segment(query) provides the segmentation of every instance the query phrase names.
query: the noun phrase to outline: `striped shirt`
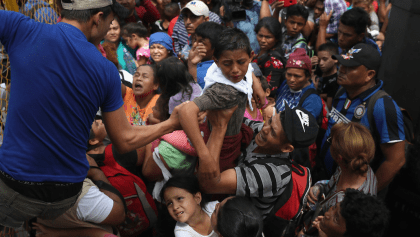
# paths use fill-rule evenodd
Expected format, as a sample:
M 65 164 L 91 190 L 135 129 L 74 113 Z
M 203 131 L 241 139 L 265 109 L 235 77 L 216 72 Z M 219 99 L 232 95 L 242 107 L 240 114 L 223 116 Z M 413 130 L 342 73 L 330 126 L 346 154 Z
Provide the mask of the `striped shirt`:
M 325 192 L 325 193 L 329 193 L 325 200 L 329 200 L 322 204 L 322 206 L 323 210 L 327 211 L 329 208 L 340 202 L 344 199 L 344 191 L 346 190 L 338 190 L 336 189 L 336 185 L 341 175 L 341 169 L 342 168 L 338 167 L 335 173 L 331 178 L 328 184 L 324 185 L 326 187 Z M 358 188 L 358 191 L 375 196 L 377 195 L 377 179 L 371 167 L 369 167 L 367 173 L 367 178 L 365 182 Z M 318 185 L 320 184 L 315 184 Z
M 263 164 L 248 164 L 258 159 L 272 158 L 275 157 L 279 159 L 288 159 L 289 153 L 282 153 L 275 155 L 270 155 L 252 152 L 258 147 L 255 141 L 255 137 L 261 130 L 264 124 L 265 123 L 250 120 L 245 118 L 245 124 L 249 126 L 254 132 L 254 138 L 246 149 L 240 156 L 238 165 L 235 169 L 237 177 L 237 187 L 236 196 L 246 196 L 250 197 L 255 206 L 258 208 L 265 219 L 274 206 L 278 198 L 284 191 L 287 185 L 291 180 L 291 169 L 286 165 L 276 165 L 271 163 Z
M 177 55 L 182 50 L 184 46 L 188 44 L 188 33 L 186 30 L 184 22 L 183 16 L 184 15 L 180 14 L 177 21 L 176 22 L 173 29 L 172 38 L 174 42 L 174 50 Z M 209 21 L 211 22 L 215 22 L 219 24 L 223 23 L 222 22 L 219 16 L 215 13 L 210 11 L 209 14 Z
M 321 151 L 326 148 L 323 147 L 327 145 L 326 140 L 330 135 L 332 127 L 337 123 L 359 122 L 370 130 L 371 125 L 368 120 L 368 115 L 367 106 L 368 99 L 378 91 L 382 89 L 383 83 L 380 79 L 375 86 L 363 92 L 351 100 L 348 99 L 346 92 L 334 99 L 332 109 L 329 116 L 328 127 L 321 146 Z M 380 144 L 401 142 L 405 140 L 404 125 L 403 116 L 400 109 L 394 100 L 390 97 L 385 97 L 377 100 L 373 110 L 373 117 L 375 122 L 374 127 L 378 136 L 374 136 L 375 142 Z M 333 174 L 335 164 L 330 152 L 329 147 L 324 158 L 324 162 L 329 176 Z M 379 157 L 377 153 L 370 165 L 375 173 L 384 159 L 383 153 Z M 360 120 L 357 119 L 357 116 L 361 116 Z

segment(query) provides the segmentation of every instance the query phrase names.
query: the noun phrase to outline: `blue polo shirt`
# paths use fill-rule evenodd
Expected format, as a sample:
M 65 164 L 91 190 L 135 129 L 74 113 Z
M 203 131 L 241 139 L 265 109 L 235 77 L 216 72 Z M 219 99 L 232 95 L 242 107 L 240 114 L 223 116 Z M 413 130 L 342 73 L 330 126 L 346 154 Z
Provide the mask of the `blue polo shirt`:
M 214 63 L 214 60 L 211 60 L 207 61 L 197 64 L 197 82 L 200 86 L 203 90 L 204 89 L 205 83 L 204 79 L 210 66 Z
M 352 122 L 358 122 L 358 121 L 369 129 L 371 125 L 369 123 L 367 113 L 367 103 L 369 98 L 379 90 L 382 89 L 383 83 L 380 79 L 374 87 L 373 87 L 363 92 L 351 100 L 350 99 L 350 104 L 346 110 L 347 93 L 346 92 L 337 98 L 334 98 L 332 110 L 331 109 L 329 120 L 328 127 L 321 146 L 321 151 L 326 144 L 326 140 L 330 135 L 332 126 L 342 122 L 347 123 Z M 373 114 L 377 134 L 379 134 L 379 144 L 399 142 L 405 140 L 404 125 L 403 116 L 396 102 L 390 97 L 385 97 L 377 100 L 377 101 L 374 107 Z M 329 149 L 328 150 L 324 159 L 328 174 L 330 177 L 334 172 L 333 168 L 334 166 L 334 162 Z M 372 170 L 376 171 L 379 166 L 372 166 Z
M 92 122 L 99 107 L 105 112 L 115 111 L 123 105 L 121 94 L 121 84 L 117 68 L 110 61 L 103 57 L 94 45 L 90 43 L 82 32 L 74 26 L 64 23 L 52 25 L 37 22 L 19 13 L 7 11 L 0 11 L 0 40 L 8 53 L 10 58 L 13 85 L 9 102 L 7 122 L 4 133 L 4 141 L 0 151 L 0 170 L 10 175 L 16 180 L 38 182 L 82 182 L 86 176 L 89 166 L 86 157 L 86 147 Z

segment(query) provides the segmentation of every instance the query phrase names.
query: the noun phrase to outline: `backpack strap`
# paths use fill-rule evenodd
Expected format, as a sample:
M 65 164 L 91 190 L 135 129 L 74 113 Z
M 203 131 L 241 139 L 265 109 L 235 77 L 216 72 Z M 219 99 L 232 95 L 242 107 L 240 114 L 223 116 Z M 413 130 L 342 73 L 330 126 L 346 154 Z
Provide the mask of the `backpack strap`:
M 157 221 L 157 216 L 154 210 L 147 200 L 146 195 L 143 190 L 139 187 L 137 183 L 134 183 L 135 188 L 137 193 L 137 195 L 141 202 L 144 211 L 149 220 L 150 226 L 154 225 Z
M 305 43 L 307 46 L 307 43 L 305 39 L 303 38 L 301 38 L 297 40 L 292 46 L 292 48 L 298 44 L 301 43 Z
M 121 193 L 114 187 L 111 185 L 101 180 L 92 180 L 92 181 L 99 189 L 103 189 L 107 191 L 111 192 L 116 195 L 121 199 L 124 206 L 125 213 L 127 213 L 127 208 L 125 200 Z
M 308 97 L 313 94 L 317 94 L 319 93 L 315 90 L 317 89 L 312 88 L 308 88 L 310 89 L 307 89 L 300 99 L 298 105 L 300 108 L 304 102 L 307 98 Z
M 375 125 L 373 113 L 374 107 L 378 99 L 383 98 L 381 97 L 390 96 L 385 92 L 386 91 L 380 90 L 373 95 L 369 98 L 367 108 L 367 114 L 369 125 L 372 135 L 376 134 L 375 133 L 376 128 Z

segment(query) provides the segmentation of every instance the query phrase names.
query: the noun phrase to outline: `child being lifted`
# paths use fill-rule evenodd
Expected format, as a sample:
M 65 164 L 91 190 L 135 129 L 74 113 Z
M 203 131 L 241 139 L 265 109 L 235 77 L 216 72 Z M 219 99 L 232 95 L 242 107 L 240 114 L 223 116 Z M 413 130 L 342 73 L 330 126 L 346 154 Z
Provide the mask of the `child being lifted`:
M 225 109 L 237 107 L 230 120 L 227 127 L 224 144 L 229 153 L 234 149 L 235 159 L 240 155 L 240 145 L 239 140 L 251 133 L 250 138 L 252 138 L 252 131 L 242 133 L 242 123 L 247 102 L 252 109 L 258 109 L 252 107 L 251 100 L 254 88 L 254 95 L 261 106 L 260 101 L 265 101 L 264 94 L 259 81 L 252 73 L 253 69 L 250 63 L 252 59 L 252 53 L 248 37 L 240 29 L 230 28 L 224 30 L 219 37 L 214 49 L 213 58 L 214 62 L 208 70 L 205 79 L 205 85 L 202 95 L 194 99 L 192 103 L 188 103 L 182 107 L 179 113 L 181 126 L 187 135 L 202 161 L 213 159 L 210 155 L 209 151 L 201 134 L 197 119 L 197 115 L 200 111 Z M 198 168 L 210 178 L 216 175 L 216 167 L 211 166 L 205 162 L 201 162 Z M 229 165 L 221 164 L 221 169 L 232 168 L 233 161 L 229 161 Z

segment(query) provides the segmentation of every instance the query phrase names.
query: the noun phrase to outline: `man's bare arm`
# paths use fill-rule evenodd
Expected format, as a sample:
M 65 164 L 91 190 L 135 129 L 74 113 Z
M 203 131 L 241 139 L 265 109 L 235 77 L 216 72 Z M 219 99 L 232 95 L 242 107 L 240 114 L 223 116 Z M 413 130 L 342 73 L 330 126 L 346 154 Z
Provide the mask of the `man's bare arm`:
M 405 143 L 403 140 L 402 142 L 381 144 L 380 147 L 385 157 L 385 160 L 378 169 L 375 174 L 377 178 L 378 182 L 378 192 L 385 188 L 390 183 L 401 168 L 405 163 Z

